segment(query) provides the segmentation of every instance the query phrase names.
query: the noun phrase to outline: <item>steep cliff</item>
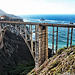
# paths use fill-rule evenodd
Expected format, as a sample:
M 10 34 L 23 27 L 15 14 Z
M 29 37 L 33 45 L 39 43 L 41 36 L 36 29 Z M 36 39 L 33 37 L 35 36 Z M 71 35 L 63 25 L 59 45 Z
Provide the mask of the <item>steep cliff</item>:
M 8 30 L 9 31 L 6 31 L 4 38 L 4 46 L 1 50 L 0 48 L 0 75 L 26 75 L 30 70 L 34 68 L 34 61 L 30 52 L 26 44 L 23 39 L 20 35 L 15 35 L 17 34 L 12 33 Z
M 30 75 L 75 75 L 75 46 L 71 46 L 67 48 L 66 47 L 59 49 L 55 55 L 47 60 L 41 65 L 37 71 L 36 73 L 34 68 L 30 73 L 27 74 Z

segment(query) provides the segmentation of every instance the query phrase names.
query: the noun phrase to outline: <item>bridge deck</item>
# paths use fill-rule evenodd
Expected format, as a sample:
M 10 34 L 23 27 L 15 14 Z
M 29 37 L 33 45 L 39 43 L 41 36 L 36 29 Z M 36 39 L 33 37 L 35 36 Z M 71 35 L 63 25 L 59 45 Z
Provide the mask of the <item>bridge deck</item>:
M 46 26 L 59 27 L 64 27 L 75 28 L 75 25 L 73 24 L 57 24 L 45 23 L 41 23 L 29 22 L 23 22 L 11 21 L 0 21 L 0 23 L 4 23 L 13 24 L 18 24 L 31 25 L 37 25 Z

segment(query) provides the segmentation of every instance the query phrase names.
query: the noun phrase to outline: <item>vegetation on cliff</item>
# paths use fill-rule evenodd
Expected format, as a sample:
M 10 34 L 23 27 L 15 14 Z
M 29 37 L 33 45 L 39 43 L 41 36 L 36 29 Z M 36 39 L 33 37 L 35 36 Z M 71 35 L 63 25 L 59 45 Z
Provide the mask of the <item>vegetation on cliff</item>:
M 29 72 L 34 68 L 34 61 L 30 52 L 26 44 L 23 39 L 20 35 L 17 35 L 13 33 L 10 32 L 12 31 L 7 30 L 9 31 L 6 31 L 3 42 L 4 43 L 4 47 L 1 49 L 0 50 L 0 75 L 25 75 Z
M 30 73 L 27 74 L 30 75 L 75 75 L 75 46 L 71 46 L 67 48 L 66 47 L 59 49 L 55 55 L 47 60 L 41 65 L 37 71 L 36 73 L 34 68 Z

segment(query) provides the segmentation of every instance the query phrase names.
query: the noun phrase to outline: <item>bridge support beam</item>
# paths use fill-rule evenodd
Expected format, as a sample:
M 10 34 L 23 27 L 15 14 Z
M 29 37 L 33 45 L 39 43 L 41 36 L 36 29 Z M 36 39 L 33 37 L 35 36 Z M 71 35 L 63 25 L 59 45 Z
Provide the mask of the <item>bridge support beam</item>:
M 2 34 L 1 29 L 2 31 L 1 27 L 1 23 L 0 25 L 0 50 L 3 46 L 3 42 L 2 37 L 3 39 Z
M 43 63 L 47 58 L 48 60 L 48 35 L 47 26 L 41 26 L 39 25 L 35 28 L 37 28 L 36 35 L 36 44 L 35 57 L 35 64 L 36 72 L 37 70 L 42 63 L 43 65 Z

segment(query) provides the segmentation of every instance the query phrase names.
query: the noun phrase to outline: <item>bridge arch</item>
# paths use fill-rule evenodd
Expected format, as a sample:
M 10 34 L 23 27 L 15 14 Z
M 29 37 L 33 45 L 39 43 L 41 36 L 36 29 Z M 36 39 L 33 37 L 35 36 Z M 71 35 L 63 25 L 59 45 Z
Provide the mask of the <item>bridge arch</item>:
M 28 47 L 30 51 L 35 62 L 36 71 L 42 63 L 48 58 L 48 47 L 47 46 L 49 45 L 46 44 L 45 46 L 45 41 L 47 44 L 48 40 L 47 41 L 48 36 L 47 38 L 47 34 L 46 30 L 47 32 L 47 27 L 39 26 L 39 24 L 38 23 L 34 24 L 36 23 L 26 23 L 28 24 L 24 23 L 15 23 L 17 22 L 14 23 L 10 22 L 12 23 L 6 22 L 1 22 L 0 25 L 0 36 L 1 40 L 0 38 L 1 44 L 0 46 L 2 49 L 3 45 L 3 38 L 6 31 L 6 30 L 11 28 L 12 27 L 13 28 L 14 27 L 20 34 L 24 40 Z M 33 32 L 32 29 L 33 31 L 32 26 L 33 25 L 35 25 L 35 41 L 33 41 L 33 35 L 32 37 Z M 29 27 L 25 26 L 28 25 L 29 25 Z M 42 44 L 42 48 L 41 46 Z
M 69 41 L 70 43 L 71 46 L 72 44 L 72 40 L 73 32 L 73 28 L 75 28 L 75 25 L 65 24 L 55 24 L 41 23 L 26 22 L 21 22 L 7 21 L 0 21 L 0 36 L 1 46 L 0 44 L 1 48 L 3 46 L 2 43 L 2 39 L 1 41 L 2 36 L 2 32 L 1 34 L 2 29 L 1 26 L 3 25 L 8 26 L 6 25 L 11 25 L 15 27 L 17 29 L 18 29 L 21 35 L 24 39 L 33 57 L 35 61 L 35 65 L 36 71 L 42 63 L 47 59 L 48 59 L 48 29 L 47 31 L 48 27 L 47 29 L 48 26 L 53 28 L 53 29 L 52 33 L 53 31 L 52 35 L 52 55 L 54 52 L 54 32 L 56 32 L 56 52 L 58 47 L 58 26 L 59 27 L 61 27 L 68 28 L 67 37 L 67 48 L 69 45 Z M 32 29 L 32 25 L 36 26 L 35 27 L 35 41 L 33 41 L 32 35 L 33 33 Z M 71 27 L 71 40 L 70 42 L 69 39 L 69 34 L 70 34 L 69 30 Z M 29 29 L 28 27 L 29 31 L 27 30 L 26 25 L 29 25 Z M 56 31 L 54 31 L 54 27 L 56 27 L 57 29 Z M 35 46 L 34 43 L 32 42 L 35 42 Z M 30 45 L 29 43 L 30 41 Z
M 25 36 L 24 28 L 23 30 L 19 24 L 17 26 L 17 24 L 15 25 L 11 24 L 13 25 L 9 24 L 5 24 L 7 25 L 1 24 L 3 26 L 0 26 L 0 28 L 1 32 L 0 30 L 1 37 L 1 41 L 0 39 L 1 44 L 3 44 L 3 40 L 5 33 L 8 29 L 13 33 L 15 32 L 17 35 L 21 35 L 21 36 L 26 43 Z M 1 49 L 3 46 L 4 45 L 1 45 Z M 29 36 L 29 35 L 30 34 L 26 35 Z M 24 24 L 23 26 L 25 27 Z M 28 31 L 28 29 L 26 30 Z M 28 33 L 30 32 L 26 32 Z M 27 27 L 26 26 L 26 28 L 27 28 Z

